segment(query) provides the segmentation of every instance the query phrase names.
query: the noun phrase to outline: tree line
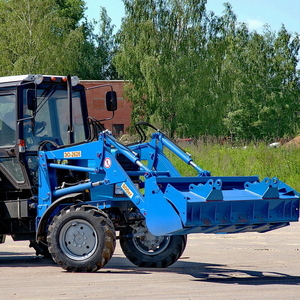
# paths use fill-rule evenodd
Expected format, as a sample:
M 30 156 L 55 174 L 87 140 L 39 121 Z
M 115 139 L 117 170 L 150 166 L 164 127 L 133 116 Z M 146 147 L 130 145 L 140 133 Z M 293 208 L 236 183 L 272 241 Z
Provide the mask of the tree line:
M 172 136 L 198 138 L 204 136 L 229 137 L 233 139 L 260 140 L 270 141 L 279 138 L 291 138 L 299 133 L 299 72 L 297 68 L 300 43 L 298 34 L 290 32 L 283 26 L 277 33 L 265 24 L 263 33 L 249 30 L 247 24 L 237 22 L 237 18 L 230 4 L 225 2 L 223 15 L 219 16 L 206 9 L 206 0 L 124 0 L 125 12 L 120 29 L 114 34 L 114 27 L 105 9 L 101 8 L 99 12 L 99 20 L 88 21 L 85 15 L 85 2 L 80 0 L 0 0 L 0 76 L 28 73 L 75 74 L 84 79 L 123 79 L 127 81 L 126 94 L 133 104 L 132 123 L 142 120 L 151 122 Z
M 114 44 L 113 25 L 104 8 L 99 11 L 99 20 L 88 21 L 85 12 L 85 2 L 80 0 L 0 0 L 0 36 L 1 40 L 0 47 L 0 76 L 34 73 L 51 74 L 75 74 L 83 79 L 114 79 L 118 76 L 112 63 Z

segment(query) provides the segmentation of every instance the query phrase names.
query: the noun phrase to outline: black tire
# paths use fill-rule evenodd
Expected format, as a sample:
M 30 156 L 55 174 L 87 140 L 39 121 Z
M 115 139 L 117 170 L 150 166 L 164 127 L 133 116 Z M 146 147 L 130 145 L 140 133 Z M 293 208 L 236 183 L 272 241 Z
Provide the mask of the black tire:
M 186 235 L 170 236 L 155 236 L 150 233 L 142 222 L 139 226 L 127 227 L 123 230 L 120 231 L 120 245 L 125 256 L 134 264 L 139 267 L 158 268 L 164 268 L 170 266 L 178 260 L 186 247 L 187 239 Z
M 92 206 L 84 205 L 74 205 L 60 211 L 53 219 L 48 229 L 47 241 L 49 251 L 54 261 L 64 269 L 71 272 L 94 272 L 103 267 L 111 258 L 115 248 L 116 238 L 114 227 L 111 221 L 104 212 Z

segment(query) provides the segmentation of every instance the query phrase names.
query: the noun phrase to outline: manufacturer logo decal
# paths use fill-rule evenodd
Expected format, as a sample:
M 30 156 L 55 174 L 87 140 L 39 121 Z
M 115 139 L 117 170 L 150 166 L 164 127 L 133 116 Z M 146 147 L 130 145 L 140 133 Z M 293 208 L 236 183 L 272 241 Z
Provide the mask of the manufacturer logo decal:
M 69 152 L 64 152 L 64 158 L 70 158 L 77 157 L 81 157 L 81 151 L 71 151 Z
M 134 194 L 133 193 L 127 185 L 123 182 L 121 186 L 121 187 L 126 194 L 129 198 L 132 198 Z

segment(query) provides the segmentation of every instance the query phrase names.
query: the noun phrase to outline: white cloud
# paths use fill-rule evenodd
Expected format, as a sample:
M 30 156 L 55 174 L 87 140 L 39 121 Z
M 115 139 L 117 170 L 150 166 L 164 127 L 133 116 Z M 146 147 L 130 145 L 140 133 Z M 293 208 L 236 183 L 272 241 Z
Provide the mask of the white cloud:
M 249 24 L 249 29 L 252 30 L 258 30 L 262 28 L 265 24 L 265 23 L 259 20 L 252 19 L 248 19 L 247 22 L 248 26 Z

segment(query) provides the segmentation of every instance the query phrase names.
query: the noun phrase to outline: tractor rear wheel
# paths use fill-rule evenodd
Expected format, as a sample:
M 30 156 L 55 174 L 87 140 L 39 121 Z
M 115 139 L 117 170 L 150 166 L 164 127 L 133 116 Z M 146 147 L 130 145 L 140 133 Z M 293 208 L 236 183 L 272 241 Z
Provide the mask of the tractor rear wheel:
M 162 268 L 170 266 L 178 260 L 186 247 L 187 239 L 186 235 L 170 236 L 156 236 L 150 233 L 144 223 L 144 221 L 133 226 L 129 226 L 120 231 L 120 245 L 125 256 L 134 264 L 140 267 Z
M 94 272 L 103 267 L 111 258 L 115 248 L 116 240 L 114 227 L 111 221 L 104 212 L 92 206 L 86 205 L 73 205 L 62 210 L 54 217 L 48 229 L 48 234 L 47 239 L 49 251 L 54 261 L 64 269 L 71 272 Z

